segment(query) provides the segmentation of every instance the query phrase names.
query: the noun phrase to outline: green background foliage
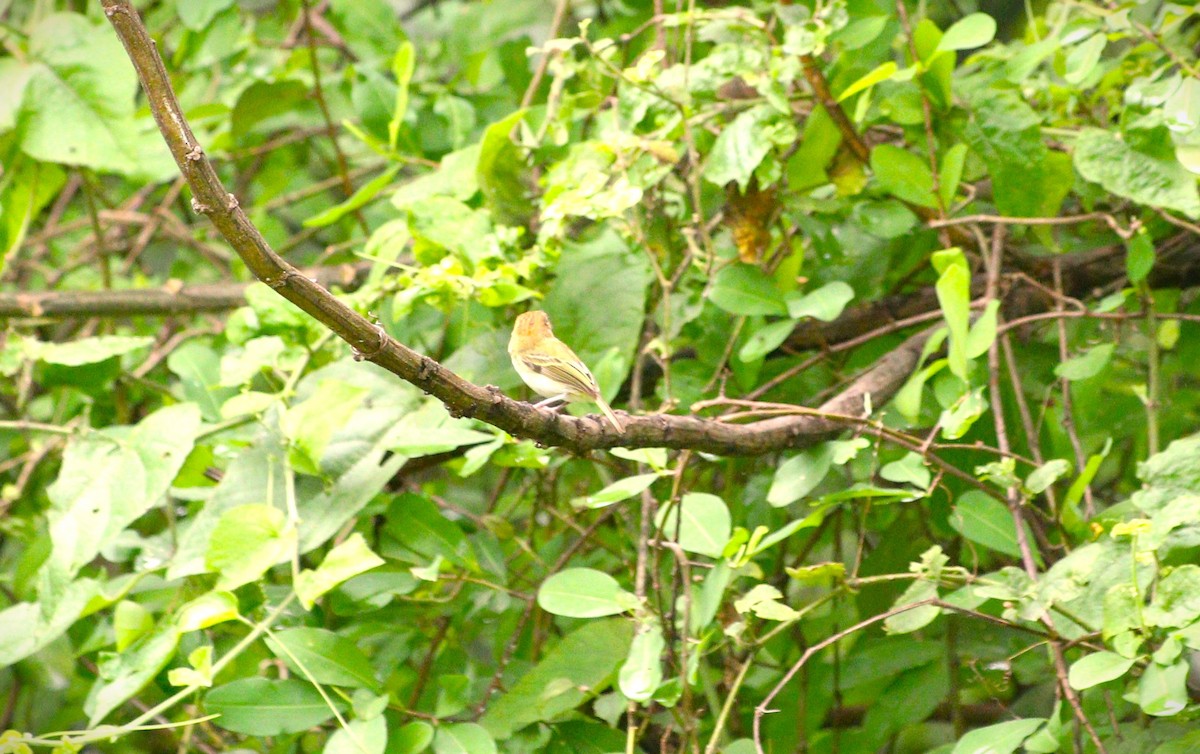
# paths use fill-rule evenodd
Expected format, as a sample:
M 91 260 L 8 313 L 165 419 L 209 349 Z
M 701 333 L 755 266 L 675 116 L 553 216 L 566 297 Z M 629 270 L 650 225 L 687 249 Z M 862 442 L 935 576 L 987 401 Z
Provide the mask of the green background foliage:
M 252 275 L 190 201 L 121 44 L 98 2 L 0 1 L 0 731 L 0 751 L 253 751 L 385 754 L 691 752 L 1182 752 L 1196 747 L 1200 595 L 1200 411 L 1195 375 L 1200 267 L 1200 27 L 1192 7 L 1170 2 L 910 3 L 869 0 L 785 3 L 141 0 L 135 4 L 157 44 L 188 121 L 227 188 L 273 248 L 397 339 L 471 381 L 528 398 L 505 352 L 514 316 L 539 307 L 595 373 L 605 397 L 632 416 L 693 415 L 713 426 L 806 415 L 928 329 L 916 370 L 894 376 L 894 400 L 868 400 L 861 415 L 839 417 L 823 442 L 729 455 L 647 448 L 570 454 L 449 413 L 438 400 L 366 360 Z

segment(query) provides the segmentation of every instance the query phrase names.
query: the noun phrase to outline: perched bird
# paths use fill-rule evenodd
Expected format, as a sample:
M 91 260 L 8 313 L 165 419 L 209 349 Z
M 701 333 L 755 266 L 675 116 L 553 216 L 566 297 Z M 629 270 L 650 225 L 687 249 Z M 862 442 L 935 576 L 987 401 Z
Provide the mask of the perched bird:
M 544 311 L 531 311 L 519 315 L 515 323 L 508 351 L 516 372 L 532 390 L 547 399 L 535 404 L 540 407 L 562 402 L 589 401 L 596 404 L 617 432 L 623 432 L 623 427 L 601 395 L 597 382 L 588 368 L 569 347 L 553 335 L 549 319 Z

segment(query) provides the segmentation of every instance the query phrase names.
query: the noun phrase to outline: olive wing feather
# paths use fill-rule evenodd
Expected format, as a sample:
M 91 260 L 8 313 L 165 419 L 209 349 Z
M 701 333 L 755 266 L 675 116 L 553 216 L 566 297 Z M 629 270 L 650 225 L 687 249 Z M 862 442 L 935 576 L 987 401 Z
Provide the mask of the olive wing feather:
M 594 377 L 585 365 L 577 361 L 567 361 L 554 356 L 535 353 L 519 355 L 522 360 L 530 370 L 544 375 L 560 383 L 568 392 L 593 398 L 599 395 L 599 390 Z

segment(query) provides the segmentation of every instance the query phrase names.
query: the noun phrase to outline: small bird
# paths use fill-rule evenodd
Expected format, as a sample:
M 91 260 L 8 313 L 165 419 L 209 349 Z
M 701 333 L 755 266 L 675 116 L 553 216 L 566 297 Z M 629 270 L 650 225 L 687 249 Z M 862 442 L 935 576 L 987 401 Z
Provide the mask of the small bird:
M 588 368 L 568 346 L 554 336 L 548 316 L 543 311 L 531 311 L 519 315 L 515 323 L 508 349 L 514 368 L 521 378 L 532 390 L 547 399 L 534 405 L 540 407 L 569 401 L 589 401 L 596 404 L 618 433 L 623 432 L 623 427 L 612 410 L 602 397 L 597 382 Z

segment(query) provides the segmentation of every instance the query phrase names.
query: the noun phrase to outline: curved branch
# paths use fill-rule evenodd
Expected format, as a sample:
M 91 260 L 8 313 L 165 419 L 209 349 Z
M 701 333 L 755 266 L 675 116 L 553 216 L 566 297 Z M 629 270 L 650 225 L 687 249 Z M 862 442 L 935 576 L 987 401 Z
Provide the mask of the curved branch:
M 507 432 L 578 453 L 617 446 L 686 448 L 726 455 L 751 455 L 791 447 L 804 447 L 836 435 L 842 425 L 827 417 L 808 415 L 773 418 L 745 426 L 685 416 L 664 415 L 627 417 L 625 433 L 617 433 L 596 417 L 573 418 L 510 399 L 493 386 L 483 387 L 470 383 L 437 362 L 401 344 L 331 294 L 276 253 L 242 211 L 235 196 L 227 193 L 184 117 L 154 43 L 128 0 L 102 0 L 104 10 L 130 57 L 148 97 L 150 108 L 174 159 L 193 192 L 193 207 L 209 218 L 257 278 L 329 328 L 356 350 L 357 357 L 372 361 L 441 400 L 452 415 L 476 417 Z M 866 405 L 881 406 L 898 390 L 916 364 L 927 334 L 917 334 L 879 361 L 846 390 L 822 406 L 820 410 L 843 415 L 860 415 Z

